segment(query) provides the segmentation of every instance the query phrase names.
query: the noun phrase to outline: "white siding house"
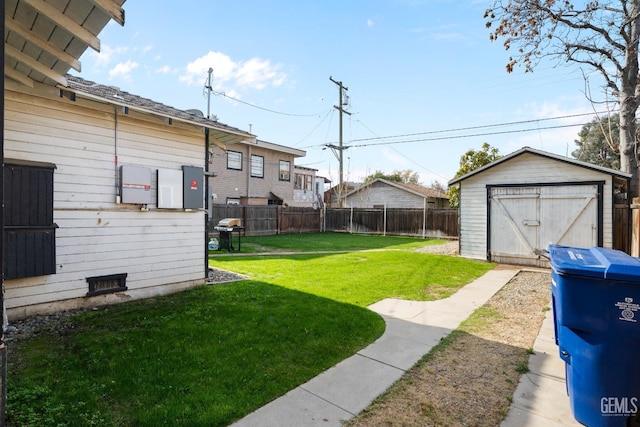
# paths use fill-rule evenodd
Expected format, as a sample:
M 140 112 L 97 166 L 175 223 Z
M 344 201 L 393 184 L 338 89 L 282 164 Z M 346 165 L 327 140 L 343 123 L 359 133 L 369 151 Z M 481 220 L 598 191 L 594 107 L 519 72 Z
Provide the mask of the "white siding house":
M 377 179 L 362 185 L 346 194 L 344 205 L 346 207 L 361 208 L 397 208 L 440 209 L 449 207 L 448 198 L 446 195 L 435 190 L 418 185 L 389 181 L 378 177 Z
M 6 79 L 4 96 L 5 106 L 4 149 L 8 172 L 14 164 L 17 171 L 25 165 L 54 173 L 51 200 L 54 228 L 53 264 L 46 274 L 22 271 L 5 281 L 5 303 L 10 319 L 80 307 L 88 307 L 169 293 L 205 283 L 207 261 L 205 231 L 204 177 L 206 152 L 205 129 L 220 145 L 254 139 L 251 134 L 112 88 L 67 75 L 68 87 L 64 90 L 36 83 L 33 89 Z M 164 209 L 158 198 L 158 171 L 165 171 L 177 179 L 173 203 Z M 121 172 L 142 170 L 142 178 L 127 179 Z M 24 198 L 30 197 L 34 187 L 20 190 Z M 201 173 L 185 180 L 182 176 L 194 171 Z M 16 195 L 13 206 L 24 205 Z M 141 195 L 142 202 L 131 196 L 131 192 Z M 187 202 L 187 194 L 196 197 Z M 36 251 L 32 258 L 42 255 Z
M 546 258 L 540 255 L 550 243 L 580 247 L 600 246 L 609 248 L 614 247 L 614 204 L 626 202 L 626 190 L 631 175 L 526 147 L 448 183 L 460 186 L 459 220 L 460 224 L 460 256 L 514 264 L 547 266 Z
M 316 175 L 317 169 L 310 168 L 302 166 L 296 165 L 294 167 L 294 186 L 292 206 L 303 207 L 318 207 L 322 200 L 324 192 L 323 188 L 324 184 L 324 179 L 321 180 L 322 184 L 322 188 L 319 192 L 319 184 Z

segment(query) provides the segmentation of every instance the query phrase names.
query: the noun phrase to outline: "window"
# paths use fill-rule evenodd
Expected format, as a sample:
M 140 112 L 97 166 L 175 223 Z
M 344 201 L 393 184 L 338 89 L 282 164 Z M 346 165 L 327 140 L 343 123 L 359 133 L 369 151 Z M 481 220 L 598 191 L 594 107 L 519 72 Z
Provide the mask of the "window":
M 313 185 L 313 175 L 303 174 L 295 174 L 294 189 L 301 190 L 309 191 L 313 191 L 314 186 Z
M 279 165 L 279 180 L 282 181 L 290 181 L 290 162 L 288 161 L 280 160 Z
M 4 223 L 5 227 L 4 245 L 5 251 L 4 269 L 5 279 L 13 279 L 55 274 L 56 268 L 55 233 L 57 226 L 53 221 L 53 186 L 55 165 L 36 162 L 18 161 L 11 161 L 7 160 L 4 173 L 5 197 Z
M 227 151 L 227 168 L 229 169 L 238 170 L 242 170 L 242 153 L 240 152 L 231 151 Z
M 251 158 L 251 177 L 263 178 L 264 176 L 264 158 L 265 157 L 261 156 L 252 155 Z

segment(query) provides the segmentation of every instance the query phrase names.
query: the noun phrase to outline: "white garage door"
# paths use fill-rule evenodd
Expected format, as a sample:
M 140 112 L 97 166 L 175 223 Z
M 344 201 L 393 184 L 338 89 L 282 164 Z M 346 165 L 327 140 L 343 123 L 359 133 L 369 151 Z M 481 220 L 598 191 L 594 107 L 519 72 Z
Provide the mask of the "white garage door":
M 528 265 L 547 266 L 546 258 L 539 256 L 539 251 L 546 249 L 550 243 L 570 246 L 585 247 L 597 246 L 599 233 L 598 223 L 598 185 L 572 185 L 570 186 L 507 187 L 492 187 L 490 194 L 490 257 L 491 261 Z

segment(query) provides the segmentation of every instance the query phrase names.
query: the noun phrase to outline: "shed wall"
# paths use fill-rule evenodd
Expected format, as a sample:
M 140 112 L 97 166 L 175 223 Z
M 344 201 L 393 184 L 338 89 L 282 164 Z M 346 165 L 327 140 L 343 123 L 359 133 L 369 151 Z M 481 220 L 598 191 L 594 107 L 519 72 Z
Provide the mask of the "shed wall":
M 369 186 L 354 193 L 346 198 L 345 203 L 345 207 L 364 208 L 372 208 L 375 206 L 381 206 L 386 204 L 387 208 L 418 208 L 422 209 L 424 206 L 424 197 L 381 182 L 375 182 Z M 428 198 L 428 202 L 433 202 L 436 208 L 448 207 L 448 201 L 445 199 L 436 199 Z
M 460 255 L 468 258 L 487 259 L 487 185 L 521 185 L 547 183 L 559 183 L 590 181 L 605 181 L 603 199 L 603 246 L 608 248 L 612 247 L 612 177 L 601 172 L 528 153 L 523 154 L 463 180 L 460 187 Z

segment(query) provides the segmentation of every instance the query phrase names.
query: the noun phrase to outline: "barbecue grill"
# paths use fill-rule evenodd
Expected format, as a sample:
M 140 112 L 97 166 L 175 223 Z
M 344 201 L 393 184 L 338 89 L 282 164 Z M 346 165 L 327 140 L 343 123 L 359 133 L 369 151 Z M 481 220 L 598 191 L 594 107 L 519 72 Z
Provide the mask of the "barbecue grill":
M 237 218 L 224 218 L 218 222 L 214 229 L 219 232 L 219 246 L 218 250 L 226 249 L 229 251 L 240 251 L 241 245 L 240 238 L 241 240 L 241 231 L 244 230 L 241 219 Z M 235 250 L 233 243 L 233 232 L 238 232 L 237 239 L 238 246 Z

